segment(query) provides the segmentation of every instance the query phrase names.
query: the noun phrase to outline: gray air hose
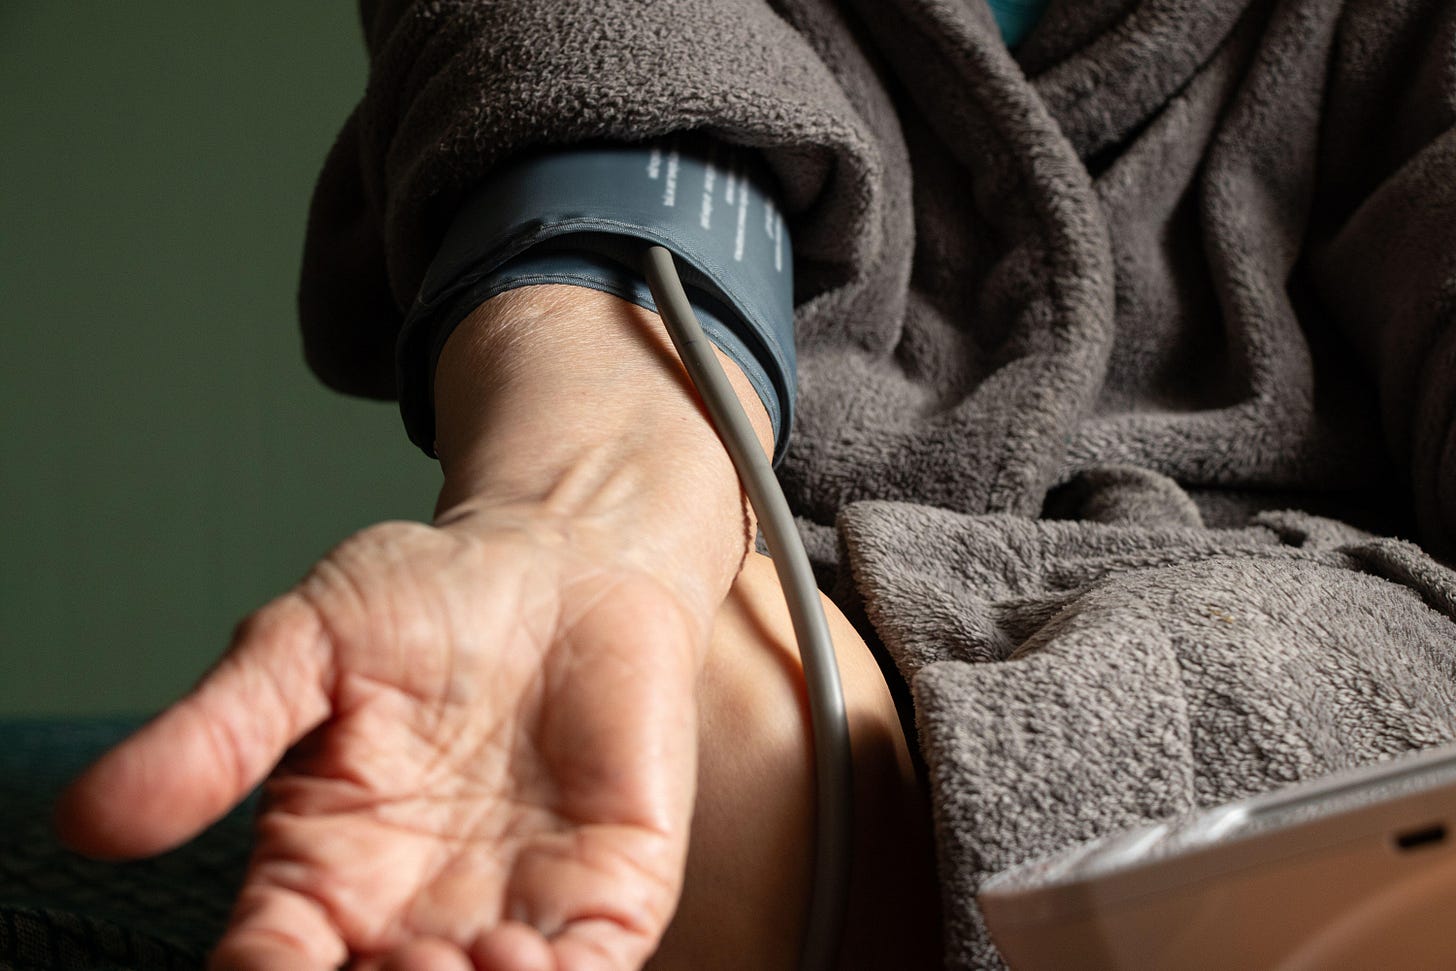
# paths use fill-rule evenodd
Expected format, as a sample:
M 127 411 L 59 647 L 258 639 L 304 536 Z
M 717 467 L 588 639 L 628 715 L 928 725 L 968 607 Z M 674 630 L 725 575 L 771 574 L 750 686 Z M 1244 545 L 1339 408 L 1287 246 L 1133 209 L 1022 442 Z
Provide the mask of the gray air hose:
M 787 601 L 807 683 L 816 767 L 817 825 L 811 900 L 800 966 L 803 971 L 826 971 L 835 965 L 845 919 L 850 873 L 853 801 L 851 752 L 845 702 L 829 631 L 809 562 L 784 496 L 753 429 L 696 318 L 668 250 L 655 244 L 646 251 L 645 272 L 652 295 L 678 354 L 702 399 L 739 475 L 762 530 Z

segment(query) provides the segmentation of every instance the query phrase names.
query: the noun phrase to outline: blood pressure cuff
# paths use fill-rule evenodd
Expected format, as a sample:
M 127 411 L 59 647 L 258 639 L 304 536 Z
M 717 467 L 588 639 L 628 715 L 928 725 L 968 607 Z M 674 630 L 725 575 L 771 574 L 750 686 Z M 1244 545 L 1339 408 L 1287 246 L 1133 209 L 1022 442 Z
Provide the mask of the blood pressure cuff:
M 397 358 L 401 412 L 411 441 L 434 456 L 433 376 L 440 351 L 456 325 L 488 298 L 513 288 L 544 283 L 574 284 L 608 292 L 655 312 L 656 306 L 640 268 L 648 245 L 658 243 L 674 252 L 684 287 L 710 340 L 742 369 L 763 402 L 774 428 L 774 464 L 782 459 L 790 432 L 796 387 L 792 311 L 792 260 L 786 226 L 771 194 L 771 181 L 756 154 L 721 144 L 675 138 L 639 145 L 593 145 L 533 156 L 508 165 L 468 197 L 449 228 L 399 336 Z

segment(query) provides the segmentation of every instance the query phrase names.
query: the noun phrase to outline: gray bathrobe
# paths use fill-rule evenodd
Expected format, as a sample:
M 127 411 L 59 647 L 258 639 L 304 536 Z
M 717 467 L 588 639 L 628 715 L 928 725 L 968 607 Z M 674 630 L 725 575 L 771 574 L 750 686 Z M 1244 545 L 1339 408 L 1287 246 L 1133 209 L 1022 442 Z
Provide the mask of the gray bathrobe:
M 1456 9 L 1454 0 L 1056 0 L 1024 45 L 1008 53 L 984 0 L 515 0 L 364 3 L 372 70 L 368 91 L 330 154 L 313 204 L 300 298 L 309 361 L 326 383 L 353 394 L 392 395 L 394 336 L 456 204 L 491 169 L 525 148 L 693 130 L 759 149 L 777 175 L 796 253 L 800 410 L 782 477 L 824 584 L 893 661 L 892 681 L 913 721 L 934 806 L 949 967 L 998 966 L 973 896 L 989 873 L 1072 842 L 1456 737 L 1456 575 L 1434 560 L 1456 544 Z

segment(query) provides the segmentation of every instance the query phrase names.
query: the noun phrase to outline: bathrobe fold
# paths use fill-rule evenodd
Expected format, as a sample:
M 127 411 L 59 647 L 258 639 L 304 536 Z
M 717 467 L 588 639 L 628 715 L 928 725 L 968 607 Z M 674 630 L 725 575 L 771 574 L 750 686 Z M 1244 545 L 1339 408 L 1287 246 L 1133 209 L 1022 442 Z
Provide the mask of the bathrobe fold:
M 795 249 L 799 416 L 781 475 L 823 581 L 887 652 L 913 713 L 935 807 L 950 967 L 998 965 L 973 899 L 984 877 L 1015 862 L 1129 825 L 1456 738 L 1456 578 L 1436 560 L 1456 542 L 1456 10 L 1449 0 L 1058 0 L 1013 55 L 982 0 L 683 0 L 669 5 L 617 0 L 379 2 L 362 5 L 372 68 L 367 92 L 328 156 L 311 211 L 299 298 L 306 352 L 323 381 L 351 394 L 393 395 L 393 340 L 458 201 L 503 161 L 533 148 L 692 131 L 759 150 L 776 176 Z

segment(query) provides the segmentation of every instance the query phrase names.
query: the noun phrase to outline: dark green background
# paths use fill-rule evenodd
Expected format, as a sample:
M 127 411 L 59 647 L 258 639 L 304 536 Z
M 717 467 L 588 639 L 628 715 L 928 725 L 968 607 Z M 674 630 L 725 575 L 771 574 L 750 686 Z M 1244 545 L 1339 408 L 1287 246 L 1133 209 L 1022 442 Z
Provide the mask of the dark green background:
M 407 443 L 393 405 L 346 399 L 322 388 L 303 364 L 293 305 L 307 200 L 325 151 L 364 84 L 364 57 L 354 7 L 343 1 L 59 3 L 9 0 L 0 9 L 0 429 L 0 714 L 148 711 L 184 691 L 224 648 L 234 622 L 297 579 L 316 557 L 352 531 L 384 518 L 428 518 L 439 476 L 435 465 Z

